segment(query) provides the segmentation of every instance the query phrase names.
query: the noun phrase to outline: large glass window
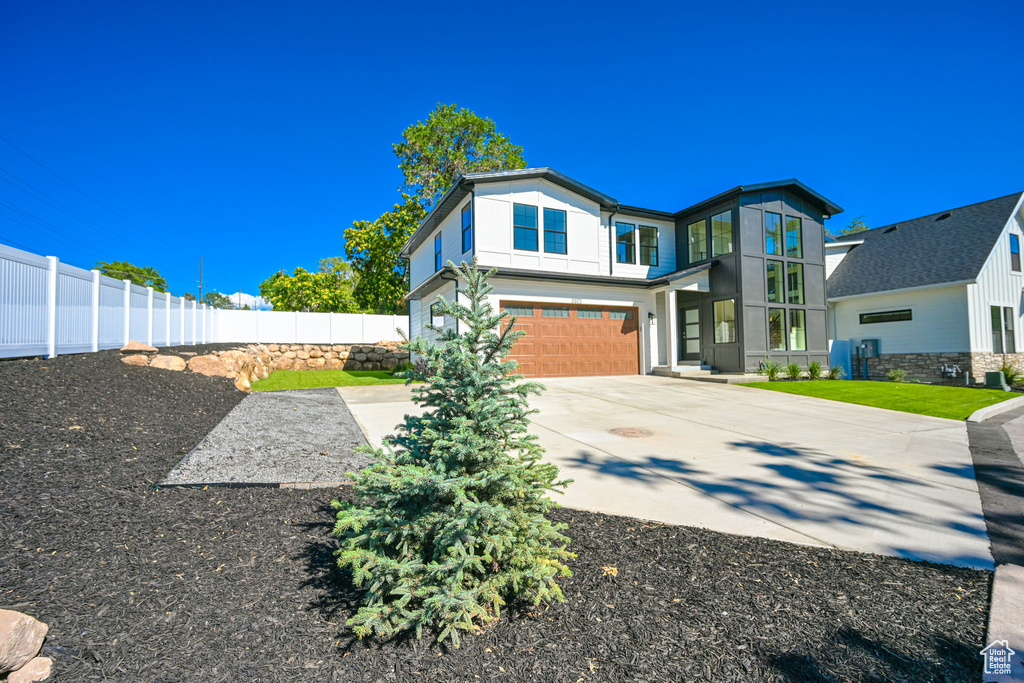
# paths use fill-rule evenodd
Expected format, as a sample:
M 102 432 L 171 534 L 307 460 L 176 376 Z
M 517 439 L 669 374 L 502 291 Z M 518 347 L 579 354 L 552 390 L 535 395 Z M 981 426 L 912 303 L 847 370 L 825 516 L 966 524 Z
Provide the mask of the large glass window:
M 787 265 L 788 301 L 791 304 L 804 304 L 804 267 L 802 263 L 789 262 Z
M 726 299 L 728 300 L 715 301 L 713 305 L 714 339 L 715 343 L 734 343 L 736 339 L 735 299 Z
M 797 217 L 786 216 L 786 255 L 793 258 L 802 258 L 802 222 L 801 218 Z
M 806 350 L 806 329 L 805 324 L 806 312 L 802 309 L 790 309 L 790 351 L 802 351 Z
M 784 266 L 783 262 L 774 260 L 766 260 L 766 267 L 767 291 L 767 301 L 771 303 L 785 303 L 784 284 L 784 276 L 783 274 Z
M 716 215 L 711 218 L 712 242 L 712 256 L 717 256 L 729 253 L 733 251 L 732 238 L 732 211 L 727 211 Z
M 439 231 L 434 240 L 434 258 L 435 272 L 441 269 L 442 265 L 442 249 L 441 232 Z
M 462 237 L 462 243 L 463 253 L 468 252 L 472 247 L 472 219 L 471 204 L 467 204 L 462 210 L 461 215 Z
M 569 307 L 553 306 L 544 306 L 542 309 L 542 317 L 554 317 L 569 318 Z
M 1007 353 L 1016 353 L 1015 349 L 1014 322 L 1014 309 L 1010 307 L 1003 308 L 1004 318 L 1004 345 Z
M 656 227 L 644 226 L 639 226 L 640 256 L 640 264 L 650 266 L 659 266 L 658 240 L 658 231 Z
M 689 263 L 694 263 L 707 259 L 707 220 L 703 219 L 687 225 L 687 233 L 688 253 Z
M 1021 271 L 1020 242 L 1019 235 L 1011 233 L 1009 236 L 1011 259 L 1011 270 L 1017 272 Z
M 909 321 L 913 319 L 911 309 L 901 309 L 888 311 L 863 313 L 859 314 L 859 324 L 869 324 L 904 321 Z
M 768 314 L 768 322 L 770 349 L 773 351 L 784 351 L 787 349 L 786 342 L 786 335 L 785 310 L 780 308 L 770 308 Z
M 771 255 L 782 255 L 782 218 L 780 214 L 769 212 L 765 212 L 765 253 Z
M 518 204 L 514 204 L 514 248 L 519 250 L 538 251 L 538 212 L 536 206 Z
M 550 253 L 567 254 L 566 222 L 566 212 L 563 210 L 545 208 L 543 212 L 544 222 L 544 251 Z
M 635 233 L 635 224 L 616 222 L 616 261 L 619 263 L 632 264 L 636 264 Z
M 1002 312 L 999 306 L 990 306 L 993 341 L 993 352 L 999 354 L 1004 353 L 1002 329 Z

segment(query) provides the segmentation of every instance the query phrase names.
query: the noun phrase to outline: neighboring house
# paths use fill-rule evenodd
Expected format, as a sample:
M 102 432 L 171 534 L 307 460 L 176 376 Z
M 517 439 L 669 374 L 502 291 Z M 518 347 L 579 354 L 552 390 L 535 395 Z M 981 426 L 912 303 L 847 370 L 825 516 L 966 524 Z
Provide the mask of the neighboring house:
M 1022 294 L 1024 287 L 1021 258 L 1021 243 L 1024 230 L 1023 193 L 1014 194 L 842 237 L 826 244 L 830 333 L 835 342 L 833 361 L 849 340 L 855 352 L 865 339 L 879 339 L 878 358 L 867 358 L 869 377 L 880 378 L 891 368 L 905 369 L 911 378 L 932 381 L 943 379 L 943 369 L 954 366 L 982 380 L 986 371 L 998 370 L 1005 359 L 1018 364 L 1024 359 L 1024 340 L 1021 336 Z M 855 359 L 853 377 L 860 377 L 863 362 Z
M 491 304 L 516 316 L 526 334 L 513 353 L 526 375 L 533 377 L 684 372 L 702 368 L 728 372 L 755 371 L 766 357 L 805 366 L 814 359 L 828 366 L 823 220 L 843 210 L 796 180 L 741 186 L 677 212 L 631 207 L 547 167 L 521 170 L 465 175 L 448 191 L 406 244 L 401 255 L 410 261 L 410 334 L 431 336 L 425 325 L 450 326 L 456 322 L 433 316 L 432 301 L 458 297 L 455 276 L 445 263 L 477 260 L 481 267 L 495 267 Z

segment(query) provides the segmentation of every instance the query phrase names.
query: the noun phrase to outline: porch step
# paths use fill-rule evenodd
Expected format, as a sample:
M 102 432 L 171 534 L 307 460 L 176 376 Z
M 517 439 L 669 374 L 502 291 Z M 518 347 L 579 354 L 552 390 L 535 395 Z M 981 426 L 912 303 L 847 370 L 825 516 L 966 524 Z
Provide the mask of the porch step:
M 652 373 L 659 376 L 681 378 L 692 378 L 707 377 L 711 376 L 717 372 L 711 366 L 703 365 L 682 365 L 675 368 L 671 368 L 667 366 L 656 366 L 652 369 Z
M 690 376 L 690 373 L 677 373 L 675 376 L 681 379 L 696 381 L 724 384 L 731 384 L 752 382 L 767 381 L 763 375 L 753 374 L 733 374 L 735 373 L 724 374 L 704 375 Z

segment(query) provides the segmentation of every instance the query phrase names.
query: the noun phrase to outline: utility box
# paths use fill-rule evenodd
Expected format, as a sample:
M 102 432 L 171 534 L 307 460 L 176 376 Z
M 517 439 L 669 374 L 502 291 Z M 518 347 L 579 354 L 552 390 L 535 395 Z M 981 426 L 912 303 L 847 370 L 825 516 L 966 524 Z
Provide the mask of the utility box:
M 880 353 L 880 339 L 861 339 L 861 354 L 863 358 L 877 358 Z
M 1005 380 L 1005 377 L 1002 371 L 997 371 L 993 372 L 985 372 L 985 387 L 991 389 L 996 389 L 1005 391 L 1009 391 L 1010 389 Z

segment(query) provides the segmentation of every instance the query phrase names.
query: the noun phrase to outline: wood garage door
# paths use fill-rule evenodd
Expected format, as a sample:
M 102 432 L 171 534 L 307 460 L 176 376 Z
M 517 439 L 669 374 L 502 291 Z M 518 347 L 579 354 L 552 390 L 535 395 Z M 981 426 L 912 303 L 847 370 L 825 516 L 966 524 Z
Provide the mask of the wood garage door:
M 538 304 L 526 302 L 501 301 L 501 309 L 517 317 L 517 328 L 526 332 L 513 349 L 512 357 L 520 363 L 522 374 L 528 377 L 623 375 L 639 373 L 639 325 L 637 309 L 632 307 L 600 307 L 564 304 Z

